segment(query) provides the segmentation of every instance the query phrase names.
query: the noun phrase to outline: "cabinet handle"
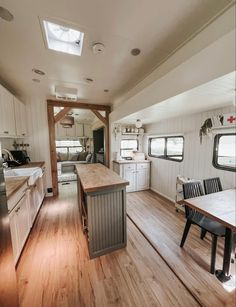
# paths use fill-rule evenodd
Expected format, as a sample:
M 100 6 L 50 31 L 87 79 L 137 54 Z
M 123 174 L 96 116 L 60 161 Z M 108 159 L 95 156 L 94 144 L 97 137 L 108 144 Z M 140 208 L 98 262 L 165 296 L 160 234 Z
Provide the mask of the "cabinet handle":
M 9 132 L 8 131 L 4 131 L 4 134 L 8 134 Z
M 25 133 L 22 133 L 22 136 L 25 136 Z

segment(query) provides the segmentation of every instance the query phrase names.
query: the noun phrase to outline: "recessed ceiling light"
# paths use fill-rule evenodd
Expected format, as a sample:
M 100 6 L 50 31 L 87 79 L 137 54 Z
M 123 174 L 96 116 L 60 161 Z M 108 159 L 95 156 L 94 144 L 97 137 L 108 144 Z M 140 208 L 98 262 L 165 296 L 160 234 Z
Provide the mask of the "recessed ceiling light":
M 13 20 L 14 18 L 14 16 L 9 12 L 11 11 L 9 11 L 5 8 L 0 6 L 0 18 L 2 18 L 4 20 L 9 22 Z
M 84 33 L 74 29 L 68 27 L 63 25 L 57 24 L 47 21 L 44 20 L 43 23 L 47 44 L 49 49 L 74 55 L 81 56 L 83 43 Z
M 32 81 L 39 83 L 41 81 L 39 79 L 33 78 Z
M 138 48 L 135 48 L 131 50 L 131 54 L 134 56 L 136 56 L 140 54 L 141 52 L 142 51 Z
M 104 92 L 108 93 L 110 91 L 108 89 L 104 89 Z
M 85 78 L 85 80 L 87 83 L 91 83 L 95 81 L 91 78 Z
M 38 69 L 34 68 L 32 70 L 33 72 L 42 76 L 45 75 L 45 72 L 42 71 Z
M 92 47 L 93 53 L 96 54 L 101 54 L 105 52 L 105 48 L 104 44 L 97 42 L 98 43 L 94 43 Z

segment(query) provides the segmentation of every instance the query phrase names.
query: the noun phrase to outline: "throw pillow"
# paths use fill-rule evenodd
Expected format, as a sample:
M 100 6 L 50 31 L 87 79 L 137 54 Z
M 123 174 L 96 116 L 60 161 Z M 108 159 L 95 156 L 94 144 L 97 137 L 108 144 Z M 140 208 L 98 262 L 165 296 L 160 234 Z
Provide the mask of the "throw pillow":
M 91 162 L 91 159 L 92 155 L 93 154 L 89 153 L 86 158 L 86 162 L 89 163 Z
M 72 153 L 74 154 L 70 153 L 69 156 L 69 161 L 77 161 L 78 157 L 78 153 Z
M 61 161 L 67 161 L 68 159 L 68 154 L 66 153 L 60 153 Z
M 88 154 L 88 152 L 81 152 L 78 157 L 78 161 L 86 161 L 86 158 Z

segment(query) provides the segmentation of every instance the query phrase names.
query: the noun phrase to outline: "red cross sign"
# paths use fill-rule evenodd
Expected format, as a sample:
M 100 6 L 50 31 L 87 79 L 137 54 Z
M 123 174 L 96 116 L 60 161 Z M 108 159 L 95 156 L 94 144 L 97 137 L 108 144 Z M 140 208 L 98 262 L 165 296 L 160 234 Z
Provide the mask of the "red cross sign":
M 227 117 L 227 121 L 231 124 L 235 121 L 236 121 L 236 117 L 234 117 L 231 115 L 228 119 Z

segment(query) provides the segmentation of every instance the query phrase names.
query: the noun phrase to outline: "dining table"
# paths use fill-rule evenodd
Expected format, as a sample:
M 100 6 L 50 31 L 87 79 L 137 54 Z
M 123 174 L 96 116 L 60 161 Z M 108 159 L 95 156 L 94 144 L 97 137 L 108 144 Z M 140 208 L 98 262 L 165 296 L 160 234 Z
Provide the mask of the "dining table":
M 231 279 L 230 272 L 231 255 L 233 240 L 233 233 L 236 233 L 236 188 L 222 191 L 184 200 L 185 205 L 190 207 L 198 212 L 211 219 L 220 223 L 226 227 L 225 236 L 224 248 L 223 265 L 222 269 L 218 269 L 215 273 L 217 278 L 222 282 L 225 282 Z

